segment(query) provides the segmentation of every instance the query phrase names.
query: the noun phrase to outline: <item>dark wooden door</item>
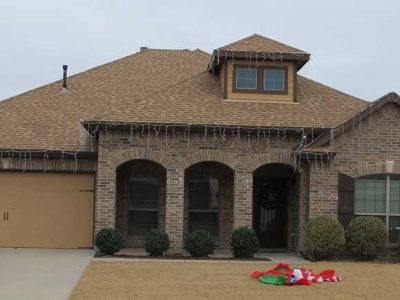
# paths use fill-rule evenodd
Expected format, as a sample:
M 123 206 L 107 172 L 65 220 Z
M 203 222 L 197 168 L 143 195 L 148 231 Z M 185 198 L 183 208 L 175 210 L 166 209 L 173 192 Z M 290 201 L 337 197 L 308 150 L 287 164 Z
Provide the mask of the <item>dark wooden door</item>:
M 286 178 L 279 178 L 260 176 L 254 176 L 253 199 L 253 225 L 259 239 L 261 248 L 271 248 L 282 249 L 287 247 L 287 210 L 288 186 Z

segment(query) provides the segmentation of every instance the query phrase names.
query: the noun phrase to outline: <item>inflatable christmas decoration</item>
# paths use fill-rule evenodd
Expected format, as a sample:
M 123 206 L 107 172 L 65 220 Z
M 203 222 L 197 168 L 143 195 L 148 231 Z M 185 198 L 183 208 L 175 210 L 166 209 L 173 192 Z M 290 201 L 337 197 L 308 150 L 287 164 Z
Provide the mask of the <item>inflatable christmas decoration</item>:
M 312 269 L 308 269 L 296 267 L 290 267 L 290 265 L 286 263 L 280 263 L 273 268 L 273 269 L 265 271 L 256 271 L 251 274 L 252 278 L 257 278 L 261 282 L 266 284 L 281 285 L 311 285 L 312 283 L 337 282 L 341 280 L 341 278 L 335 275 L 335 270 L 326 270 L 319 273 L 314 273 Z

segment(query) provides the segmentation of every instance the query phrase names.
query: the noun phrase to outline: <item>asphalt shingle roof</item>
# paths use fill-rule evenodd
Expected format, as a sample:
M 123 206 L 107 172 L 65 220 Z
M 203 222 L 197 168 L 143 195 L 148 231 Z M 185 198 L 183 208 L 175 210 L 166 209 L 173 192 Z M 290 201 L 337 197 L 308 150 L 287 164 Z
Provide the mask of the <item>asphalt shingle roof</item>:
M 80 120 L 101 122 L 168 123 L 180 123 L 251 126 L 298 127 L 332 127 L 367 105 L 367 102 L 343 93 L 298 75 L 297 103 L 281 103 L 232 102 L 223 99 L 220 79 L 206 70 L 210 55 L 200 50 L 163 50 L 149 49 L 97 67 L 68 78 L 68 93 L 61 94 L 62 81 L 57 81 L 0 102 L 0 149 L 36 149 L 77 151 L 90 150 L 87 140 L 82 139 Z

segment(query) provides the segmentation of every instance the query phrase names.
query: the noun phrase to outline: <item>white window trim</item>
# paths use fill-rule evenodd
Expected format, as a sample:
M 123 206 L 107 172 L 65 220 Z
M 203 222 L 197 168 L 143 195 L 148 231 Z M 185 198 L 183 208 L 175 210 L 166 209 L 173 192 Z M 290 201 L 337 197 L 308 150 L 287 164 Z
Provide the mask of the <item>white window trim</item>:
M 390 176 L 392 174 L 386 174 L 385 180 L 386 186 L 386 191 L 385 196 L 386 204 L 385 213 L 358 213 L 354 212 L 354 215 L 361 216 L 381 216 L 385 217 L 385 225 L 387 233 L 388 235 L 389 233 L 389 218 L 392 217 L 399 217 L 400 215 L 400 214 L 394 213 L 390 213 L 390 181 L 391 183 Z M 395 245 L 398 243 L 390 243 L 389 241 L 389 245 Z
M 258 73 L 256 68 L 249 68 L 237 67 L 236 70 L 236 77 L 235 88 L 239 90 L 258 90 Z M 239 80 L 238 73 L 239 69 L 243 69 L 248 70 L 252 69 L 256 70 L 256 78 L 255 76 L 256 86 L 254 88 L 250 88 L 246 87 L 245 88 L 241 87 L 238 87 L 238 78 Z M 247 84 L 247 75 L 246 77 L 246 86 Z
M 280 92 L 285 91 L 285 78 L 286 74 L 285 73 L 285 69 L 274 69 L 270 68 L 266 67 L 268 68 L 264 68 L 263 73 L 263 88 L 265 91 L 269 91 L 273 92 L 274 91 L 278 91 Z M 275 71 L 281 71 L 283 75 L 283 84 L 282 89 L 270 89 L 266 88 L 266 75 L 265 75 L 268 70 Z M 273 81 L 274 83 L 274 80 Z

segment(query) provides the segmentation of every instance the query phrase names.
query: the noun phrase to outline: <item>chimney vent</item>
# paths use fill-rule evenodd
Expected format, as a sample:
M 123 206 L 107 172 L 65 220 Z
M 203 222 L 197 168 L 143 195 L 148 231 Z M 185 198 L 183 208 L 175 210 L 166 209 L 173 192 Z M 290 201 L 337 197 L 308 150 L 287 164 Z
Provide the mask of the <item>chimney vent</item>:
M 147 48 L 149 47 L 143 46 L 141 47 L 140 48 L 141 53 L 142 52 L 149 49 Z
M 67 73 L 68 65 L 63 65 L 63 78 L 62 93 L 64 93 L 64 95 L 67 91 Z

